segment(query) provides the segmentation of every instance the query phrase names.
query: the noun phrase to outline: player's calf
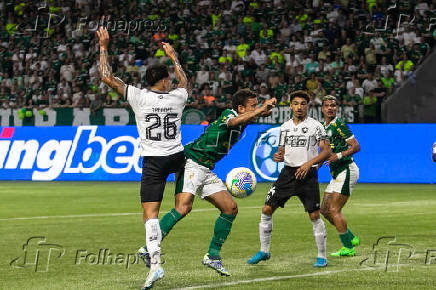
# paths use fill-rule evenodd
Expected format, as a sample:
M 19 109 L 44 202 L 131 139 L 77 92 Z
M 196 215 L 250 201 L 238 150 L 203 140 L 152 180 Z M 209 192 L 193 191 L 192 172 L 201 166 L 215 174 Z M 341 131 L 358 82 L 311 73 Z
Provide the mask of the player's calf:
M 321 213 L 326 220 L 328 220 L 330 224 L 334 225 L 331 215 L 331 214 L 328 208 L 324 206 L 322 206 L 320 210 Z

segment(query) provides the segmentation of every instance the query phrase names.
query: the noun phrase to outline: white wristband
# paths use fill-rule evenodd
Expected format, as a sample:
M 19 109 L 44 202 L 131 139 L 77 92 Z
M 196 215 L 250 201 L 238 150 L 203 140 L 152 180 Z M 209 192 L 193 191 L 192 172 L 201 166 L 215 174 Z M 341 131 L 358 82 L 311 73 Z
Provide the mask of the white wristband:
M 433 154 L 436 154 L 436 142 L 433 146 Z
M 340 159 L 342 158 L 342 153 L 340 152 L 338 153 L 336 153 L 337 158 Z

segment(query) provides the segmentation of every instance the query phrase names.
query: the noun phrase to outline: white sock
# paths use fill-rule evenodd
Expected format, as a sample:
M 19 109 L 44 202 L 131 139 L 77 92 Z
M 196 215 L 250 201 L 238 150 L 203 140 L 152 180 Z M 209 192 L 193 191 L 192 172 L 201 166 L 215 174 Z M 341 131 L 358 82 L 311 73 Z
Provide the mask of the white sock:
M 161 244 L 162 236 L 158 218 L 151 218 L 153 219 L 148 219 L 145 223 L 146 236 L 146 240 L 147 250 L 149 253 L 151 261 L 151 270 L 153 270 L 161 265 L 160 252 L 161 254 L 160 242 Z
M 312 222 L 313 226 L 313 232 L 317 246 L 318 250 L 318 257 L 325 258 L 326 258 L 326 231 L 325 226 L 323 220 L 320 218 Z
M 273 225 L 272 216 L 261 213 L 261 220 L 259 224 L 259 232 L 261 247 L 261 251 L 267 253 L 271 252 L 270 251 L 270 242 L 272 229 Z

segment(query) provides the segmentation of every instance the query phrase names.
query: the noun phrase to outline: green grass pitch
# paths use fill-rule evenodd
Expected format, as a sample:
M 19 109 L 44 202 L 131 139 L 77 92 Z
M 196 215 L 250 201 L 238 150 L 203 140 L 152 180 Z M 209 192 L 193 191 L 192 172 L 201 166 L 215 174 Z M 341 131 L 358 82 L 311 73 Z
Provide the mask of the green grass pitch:
M 230 235 L 222 250 L 223 263 L 233 276 L 224 278 L 200 263 L 207 250 L 218 211 L 210 204 L 199 199 L 194 202 L 194 211 L 177 225 L 161 245 L 164 254 L 166 277 L 155 285 L 156 290 L 191 287 L 219 289 L 294 289 L 427 289 L 436 287 L 436 185 L 398 185 L 358 184 L 344 212 L 350 227 L 362 240 L 355 257 L 341 258 L 329 258 L 328 268 L 316 269 L 312 266 L 316 256 L 316 248 L 312 232 L 312 226 L 298 199 L 292 198 L 284 209 L 279 209 L 274 216 L 274 225 L 271 250 L 273 258 L 257 265 L 247 265 L 246 260 L 259 250 L 258 227 L 261 207 L 270 184 L 259 184 L 253 196 L 245 199 L 238 199 L 239 212 Z M 134 252 L 144 243 L 144 227 L 141 221 L 141 211 L 139 201 L 139 183 L 121 182 L 0 182 L 0 289 L 140 289 L 145 280 L 147 272 L 141 261 L 135 262 Z M 338 249 L 341 245 L 334 228 L 326 222 L 328 234 L 327 247 L 329 253 Z M 167 212 L 173 205 L 173 184 L 169 183 L 167 187 L 161 213 Z M 38 243 L 34 238 L 26 248 L 26 261 L 24 255 L 23 245 L 30 237 L 46 237 L 45 242 Z M 99 249 L 109 249 L 113 259 L 108 259 L 98 258 Z M 126 266 L 127 258 L 132 264 Z M 48 248 L 53 248 L 49 256 Z

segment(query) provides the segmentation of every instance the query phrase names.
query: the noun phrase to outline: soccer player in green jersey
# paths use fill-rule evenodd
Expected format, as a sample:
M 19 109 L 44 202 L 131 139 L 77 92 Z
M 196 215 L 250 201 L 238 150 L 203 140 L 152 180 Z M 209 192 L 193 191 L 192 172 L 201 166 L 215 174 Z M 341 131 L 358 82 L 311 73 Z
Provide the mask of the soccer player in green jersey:
M 229 272 L 222 266 L 220 251 L 229 234 L 238 211 L 237 205 L 224 184 L 212 171 L 216 163 L 224 157 L 239 139 L 247 124 L 252 123 L 260 116 L 268 116 L 277 102 L 275 98 L 265 101 L 262 106 L 258 107 L 257 95 L 249 89 L 241 89 L 232 98 L 232 109 L 226 109 L 216 121 L 212 122 L 200 137 L 185 146 L 184 152 L 187 159 L 184 170 L 176 178 L 176 186 L 175 207 L 160 219 L 162 238 L 166 237 L 175 224 L 188 214 L 191 210 L 195 195 L 210 202 L 221 212 L 215 223 L 213 235 L 208 252 L 204 257 L 202 263 L 215 270 L 223 276 L 230 276 Z M 142 247 L 142 257 L 147 264 L 147 255 Z
M 359 151 L 360 147 L 358 142 L 344 121 L 337 117 L 338 105 L 337 100 L 334 96 L 328 95 L 323 98 L 322 105 L 322 110 L 325 120 L 323 125 L 329 138 L 331 148 L 333 153 L 327 161 L 329 164 L 332 179 L 326 189 L 321 207 L 321 212 L 326 219 L 336 228 L 343 246 L 340 250 L 330 255 L 333 256 L 355 256 L 355 251 L 354 247 L 360 244 L 359 238 L 353 234 L 347 226 L 347 223 L 341 211 L 352 192 L 352 188 L 357 182 L 359 175 L 359 169 L 353 160 L 352 155 Z

